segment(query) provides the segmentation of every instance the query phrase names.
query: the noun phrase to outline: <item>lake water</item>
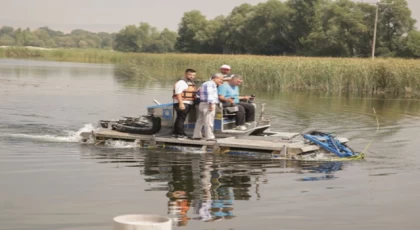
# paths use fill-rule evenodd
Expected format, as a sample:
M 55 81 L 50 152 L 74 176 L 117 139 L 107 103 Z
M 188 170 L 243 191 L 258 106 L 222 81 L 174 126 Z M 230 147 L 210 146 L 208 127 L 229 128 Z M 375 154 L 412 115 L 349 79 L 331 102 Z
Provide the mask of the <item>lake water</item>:
M 129 143 L 115 142 L 100 146 L 79 143 L 79 132 L 93 130 L 100 119 L 116 119 L 122 116 L 135 116 L 146 113 L 146 106 L 153 104 L 153 99 L 170 103 L 173 83 L 142 80 L 120 74 L 113 65 L 87 64 L 7 59 L 0 59 L 0 230 L 87 230 L 112 229 L 112 217 L 124 214 L 140 213 L 166 216 L 176 219 L 173 229 L 321 229 L 325 230 L 350 229 L 419 229 L 420 172 L 419 159 L 420 101 L 415 99 L 397 99 L 390 97 L 365 97 L 353 95 L 330 95 L 326 93 L 283 93 L 267 94 L 255 92 L 258 102 L 267 103 L 266 111 L 271 117 L 273 130 L 292 132 L 315 130 L 332 132 L 350 139 L 349 145 L 356 150 L 366 149 L 366 160 L 351 162 L 304 162 L 192 153 L 181 153 L 139 149 Z

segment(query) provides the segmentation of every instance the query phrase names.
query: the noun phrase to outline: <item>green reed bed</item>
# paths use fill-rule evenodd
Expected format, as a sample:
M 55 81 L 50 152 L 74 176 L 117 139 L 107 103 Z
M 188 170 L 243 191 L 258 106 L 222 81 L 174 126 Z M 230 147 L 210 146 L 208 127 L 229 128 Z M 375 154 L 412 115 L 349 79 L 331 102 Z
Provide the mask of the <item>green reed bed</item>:
M 232 72 L 240 74 L 244 77 L 244 86 L 248 88 L 267 91 L 290 90 L 306 91 L 351 92 L 382 94 L 420 94 L 420 60 L 390 59 L 377 59 L 373 61 L 369 59 L 343 58 L 313 58 L 291 57 L 276 57 L 237 55 L 206 55 L 184 54 L 168 54 L 158 55 L 142 54 L 133 56 L 131 62 L 127 69 L 135 67 L 140 69 L 147 74 L 153 74 L 153 69 L 161 71 L 167 70 L 165 76 L 177 78 L 182 75 L 182 71 L 186 68 L 194 68 L 198 70 L 198 79 L 205 80 L 213 73 L 217 71 L 219 66 L 224 63 L 232 66 Z M 140 72 L 137 76 L 142 77 Z
M 232 66 L 232 72 L 244 76 L 244 87 L 255 90 L 272 91 L 286 90 L 340 92 L 352 92 L 378 94 L 409 95 L 420 95 L 420 60 L 394 59 L 386 59 L 332 58 L 283 57 L 243 55 L 173 54 L 155 54 L 123 53 L 103 50 L 67 49 L 41 50 L 30 50 L 22 48 L 8 48 L 0 50 L 0 57 L 21 58 L 30 58 L 48 60 L 99 63 L 111 63 L 118 64 L 117 69 L 123 74 L 140 79 L 174 80 L 180 78 L 186 68 L 193 68 L 197 70 L 197 80 L 206 81 L 211 74 L 217 72 L 221 64 L 228 64 Z

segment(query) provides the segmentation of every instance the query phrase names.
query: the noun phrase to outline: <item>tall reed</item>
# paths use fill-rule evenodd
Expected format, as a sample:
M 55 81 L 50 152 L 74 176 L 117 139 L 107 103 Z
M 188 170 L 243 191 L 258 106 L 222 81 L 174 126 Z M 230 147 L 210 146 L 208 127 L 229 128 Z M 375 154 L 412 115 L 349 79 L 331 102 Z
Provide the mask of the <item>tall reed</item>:
M 409 95 L 420 95 L 420 60 L 396 59 L 382 59 L 378 58 L 373 61 L 369 59 L 351 58 L 320 58 L 275 56 L 229 55 L 187 54 L 172 53 L 168 54 L 155 54 L 125 53 L 103 50 L 64 49 L 44 50 L 30 50 L 22 48 L 0 49 L 0 57 L 23 58 L 31 58 L 49 60 L 82 62 L 99 63 L 116 63 L 119 71 L 124 74 L 141 79 L 166 79 L 174 80 L 181 77 L 185 68 L 193 68 L 197 70 L 197 79 L 203 81 L 208 79 L 211 74 L 219 71 L 219 67 L 223 64 L 228 64 L 232 66 L 232 73 L 242 74 L 244 80 L 244 87 L 255 90 L 270 91 L 289 90 L 308 91 L 353 92 L 375 94 Z

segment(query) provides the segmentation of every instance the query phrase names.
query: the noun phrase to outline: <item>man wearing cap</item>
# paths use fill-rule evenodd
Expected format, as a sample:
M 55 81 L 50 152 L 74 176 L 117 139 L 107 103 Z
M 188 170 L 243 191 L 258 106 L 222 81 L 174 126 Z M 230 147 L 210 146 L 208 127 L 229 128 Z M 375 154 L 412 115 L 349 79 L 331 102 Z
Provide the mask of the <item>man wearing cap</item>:
M 229 65 L 225 64 L 223 64 L 220 68 L 220 72 L 223 74 L 224 78 L 223 80 L 226 82 L 230 80 L 232 75 L 230 72 L 231 71 L 231 67 Z
M 200 88 L 200 96 L 199 113 L 198 118 L 196 122 L 193 137 L 193 139 L 202 139 L 202 133 L 201 131 L 204 125 L 205 139 L 208 140 L 215 140 L 215 135 L 214 137 L 213 129 L 215 114 L 215 108 L 217 103 L 219 103 L 217 87 L 223 83 L 223 76 L 221 73 L 219 73 L 212 75 L 211 80 L 204 82 Z
M 239 96 L 239 86 L 242 81 L 240 75 L 232 75 L 231 80 L 227 83 L 223 84 L 218 87 L 219 100 L 222 102 L 224 107 L 228 107 L 234 105 L 238 107 L 238 111 L 236 113 L 236 129 L 241 130 L 246 130 L 247 128 L 245 124 L 251 125 L 251 123 L 255 121 L 255 107 L 250 103 L 240 102 L 240 100 L 248 100 L 252 97 L 248 96 Z

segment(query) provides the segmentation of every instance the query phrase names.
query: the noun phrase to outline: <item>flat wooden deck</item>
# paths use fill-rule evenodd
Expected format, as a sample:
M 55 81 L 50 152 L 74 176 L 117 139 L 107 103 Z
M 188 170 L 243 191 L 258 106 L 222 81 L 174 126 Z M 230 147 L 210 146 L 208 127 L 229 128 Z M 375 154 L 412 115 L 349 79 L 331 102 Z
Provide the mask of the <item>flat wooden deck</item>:
M 241 150 L 254 150 L 258 151 L 271 152 L 275 154 L 280 154 L 280 152 L 286 148 L 289 155 L 294 155 L 306 152 L 314 151 L 319 149 L 319 146 L 305 144 L 303 140 L 294 140 L 292 139 L 300 134 L 298 133 L 276 133 L 266 137 L 262 136 L 250 136 L 228 137 L 218 138 L 214 141 L 183 139 L 172 138 L 169 134 L 157 135 L 144 135 L 124 133 L 108 129 L 98 129 L 100 130 L 89 132 L 85 132 L 81 134 L 83 140 L 93 139 L 97 143 L 110 139 L 114 139 L 139 142 L 139 145 L 155 146 L 160 144 L 167 145 L 186 146 L 184 147 L 195 146 L 205 147 L 208 149 L 212 149 L 213 151 L 222 149 L 226 150 L 230 149 Z

